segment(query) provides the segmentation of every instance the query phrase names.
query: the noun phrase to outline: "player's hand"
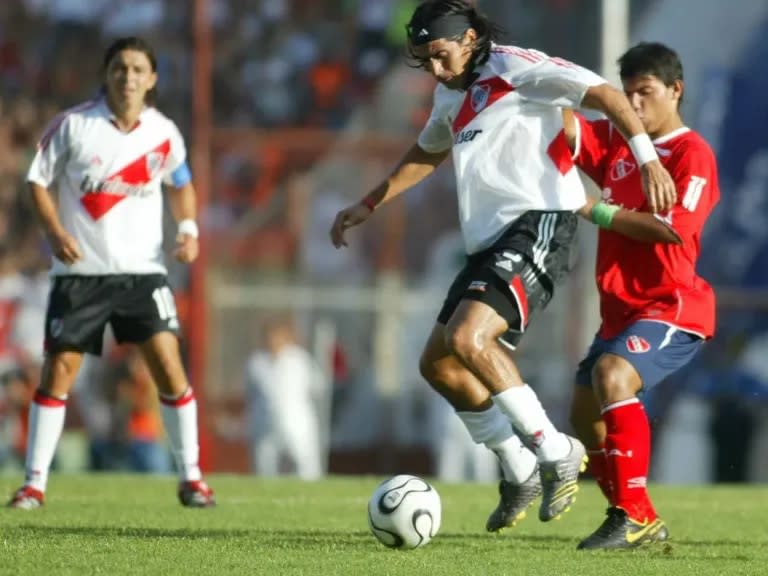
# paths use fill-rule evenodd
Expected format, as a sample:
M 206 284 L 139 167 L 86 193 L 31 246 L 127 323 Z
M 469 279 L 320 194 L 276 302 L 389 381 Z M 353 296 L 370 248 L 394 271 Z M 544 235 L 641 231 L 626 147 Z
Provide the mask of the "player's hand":
M 337 249 L 348 245 L 344 236 L 347 229 L 358 225 L 364 222 L 371 216 L 372 212 L 368 207 L 360 203 L 356 203 L 338 212 L 335 219 L 330 232 L 331 241 Z
M 63 230 L 49 235 L 49 241 L 52 251 L 56 258 L 68 266 L 71 266 L 82 258 L 82 251 L 76 239 L 67 232 Z
M 676 187 L 673 179 L 658 159 L 650 162 L 645 163 L 641 168 L 643 190 L 651 210 L 654 213 L 665 212 L 673 207 L 677 199 Z
M 174 254 L 177 261 L 188 264 L 194 261 L 197 257 L 199 253 L 199 242 L 197 238 L 187 234 L 179 234 L 176 239 L 176 248 Z
M 588 194 L 586 196 L 586 202 L 581 208 L 576 211 L 576 214 L 591 222 L 592 220 L 592 210 L 595 205 L 600 200 Z

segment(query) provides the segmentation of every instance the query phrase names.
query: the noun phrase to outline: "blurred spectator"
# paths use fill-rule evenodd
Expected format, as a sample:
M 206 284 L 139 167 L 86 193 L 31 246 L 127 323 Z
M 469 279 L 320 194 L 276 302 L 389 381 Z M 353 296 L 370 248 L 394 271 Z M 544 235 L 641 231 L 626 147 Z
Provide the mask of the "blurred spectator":
M 314 359 L 298 342 L 292 320 L 287 317 L 276 317 L 266 321 L 262 330 L 263 342 L 258 350 L 248 359 L 245 372 L 250 432 L 253 459 L 252 464 L 253 471 L 263 476 L 275 476 L 286 470 L 281 463 L 287 459 L 287 470 L 303 479 L 316 479 L 324 474 L 328 455 L 321 453 L 321 438 L 327 434 L 319 428 L 324 418 L 319 413 L 320 407 L 326 404 L 324 397 L 328 394 L 328 387 Z

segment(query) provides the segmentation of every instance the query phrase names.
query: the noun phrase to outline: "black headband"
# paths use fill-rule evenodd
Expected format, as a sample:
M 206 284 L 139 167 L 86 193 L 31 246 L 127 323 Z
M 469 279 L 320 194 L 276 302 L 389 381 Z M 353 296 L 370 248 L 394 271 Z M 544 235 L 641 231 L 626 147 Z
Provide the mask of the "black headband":
M 414 46 L 418 46 L 426 44 L 434 40 L 441 39 L 449 39 L 461 36 L 471 27 L 471 24 L 466 16 L 459 14 L 450 14 L 438 18 L 427 24 L 416 21 L 412 21 L 407 27 L 407 31 L 410 43 Z

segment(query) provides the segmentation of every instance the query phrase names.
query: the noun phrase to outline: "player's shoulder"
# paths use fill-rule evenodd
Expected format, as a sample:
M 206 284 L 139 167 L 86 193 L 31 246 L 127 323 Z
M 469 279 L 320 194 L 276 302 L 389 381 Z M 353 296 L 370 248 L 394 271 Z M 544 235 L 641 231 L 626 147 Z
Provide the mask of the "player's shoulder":
M 525 48 L 513 45 L 505 45 L 493 43 L 489 51 L 488 63 L 491 65 L 513 68 L 538 63 L 549 58 L 547 54 L 538 50 L 530 48 Z
M 465 93 L 457 90 L 452 90 L 446 87 L 438 82 L 433 92 L 433 108 L 444 112 L 458 102 L 462 101 L 464 97 Z
M 81 126 L 85 126 L 88 120 L 96 115 L 101 114 L 101 109 L 103 105 L 103 101 L 101 97 L 96 97 L 65 109 L 56 114 L 48 123 L 38 143 L 38 148 L 43 149 L 47 149 L 52 140 L 59 135 L 71 136 L 77 133 Z
M 51 126 L 60 125 L 66 122 L 71 122 L 85 120 L 89 119 L 102 113 L 103 102 L 102 98 L 98 97 L 81 102 L 81 103 L 62 110 L 49 123 Z
M 696 131 L 686 127 L 673 133 L 654 142 L 659 153 L 663 156 L 666 154 L 680 159 L 693 156 L 715 162 L 715 155 L 713 149 L 704 137 Z
M 684 147 L 692 151 L 696 151 L 714 158 L 715 154 L 709 142 L 700 134 L 696 130 L 691 130 L 684 136 L 683 143 Z
M 176 124 L 172 119 L 157 108 L 153 106 L 147 106 L 142 113 L 142 117 L 147 120 L 156 124 L 170 128 L 177 128 Z

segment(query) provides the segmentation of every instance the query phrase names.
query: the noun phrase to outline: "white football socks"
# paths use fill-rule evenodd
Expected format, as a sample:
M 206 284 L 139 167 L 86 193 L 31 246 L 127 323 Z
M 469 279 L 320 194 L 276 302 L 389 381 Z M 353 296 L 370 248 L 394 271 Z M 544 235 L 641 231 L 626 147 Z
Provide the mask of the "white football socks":
M 569 439 L 562 433 L 557 430 L 549 419 L 534 391 L 527 385 L 514 386 L 494 396 L 493 401 L 512 424 L 528 441 L 528 445 L 533 447 L 540 462 L 549 462 L 561 459 L 569 454 L 571 447 Z
M 66 398 L 57 398 L 37 391 L 29 409 L 29 423 L 25 470 L 25 485 L 45 493 L 50 468 L 58 442 L 63 430 L 66 411 Z
M 495 405 L 483 412 L 456 412 L 466 427 L 475 443 L 484 445 L 496 454 L 500 462 L 502 468 L 504 479 L 515 484 L 520 484 L 526 481 L 534 471 L 536 464 L 536 456 L 524 446 L 519 438 L 515 433 L 509 421 Z
M 202 477 L 198 462 L 199 454 L 198 432 L 197 421 L 197 404 L 193 391 L 190 386 L 186 392 L 177 398 L 170 398 L 160 394 L 162 419 L 169 439 L 176 463 L 181 481 L 199 481 Z

